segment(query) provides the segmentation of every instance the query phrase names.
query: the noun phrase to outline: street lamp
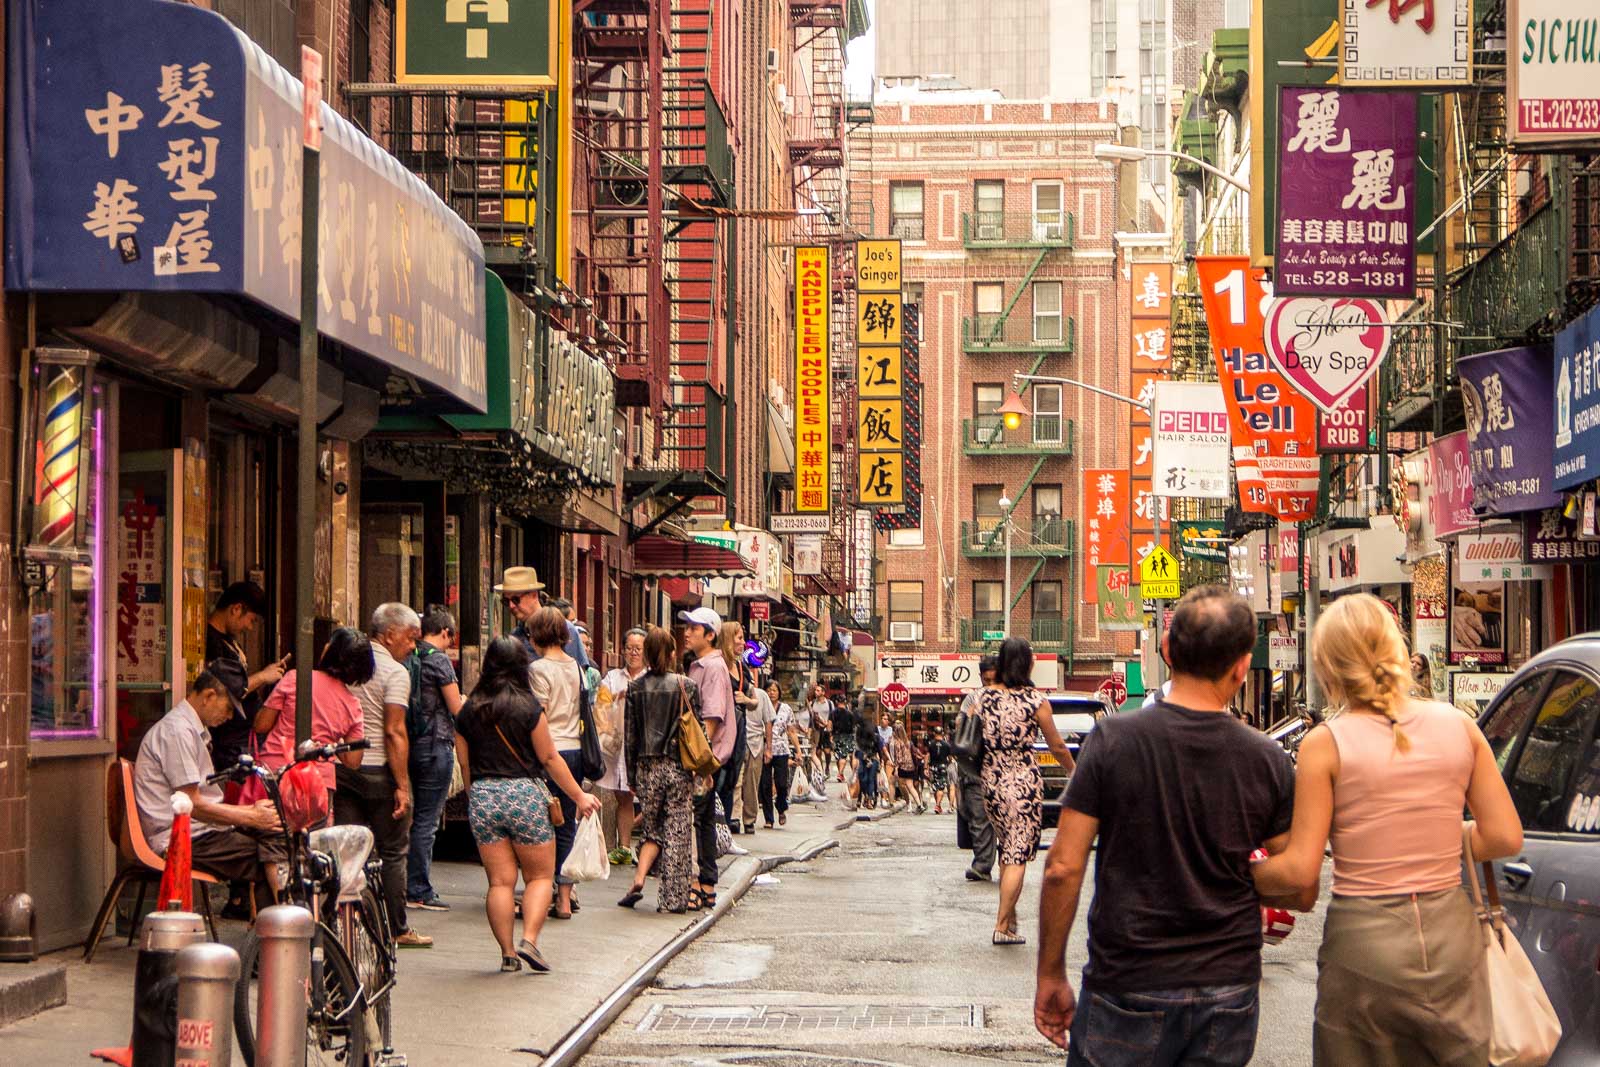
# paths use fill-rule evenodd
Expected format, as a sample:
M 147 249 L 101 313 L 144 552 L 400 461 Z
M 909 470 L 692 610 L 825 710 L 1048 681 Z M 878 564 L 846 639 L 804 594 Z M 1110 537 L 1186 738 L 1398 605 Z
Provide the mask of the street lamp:
M 998 503 L 1002 511 L 1002 522 L 1004 526 L 1005 565 L 1003 591 L 1003 622 L 1002 631 L 1005 637 L 1010 637 L 1012 585 L 1012 536 L 1010 514 L 1013 502 L 1003 494 Z M 1020 397 L 1017 397 L 1017 407 L 1022 407 Z
M 1204 160 L 1189 154 L 1170 150 L 1152 149 L 1109 143 L 1103 143 L 1093 146 L 1092 154 L 1097 160 L 1110 163 L 1140 163 L 1150 157 L 1171 158 L 1190 163 L 1245 193 L 1250 193 L 1250 187 L 1230 174 Z
M 1022 422 L 1029 414 L 1029 410 L 1019 391 L 1014 388 L 1003 404 L 998 408 L 996 413 L 1000 415 L 1005 429 L 1014 431 L 1020 428 Z

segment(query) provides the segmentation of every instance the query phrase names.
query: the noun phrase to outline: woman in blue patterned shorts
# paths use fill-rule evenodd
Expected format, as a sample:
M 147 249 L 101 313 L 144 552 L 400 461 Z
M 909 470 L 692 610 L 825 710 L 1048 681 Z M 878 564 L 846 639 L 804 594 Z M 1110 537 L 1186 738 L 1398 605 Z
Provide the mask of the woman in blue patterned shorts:
M 546 777 L 575 802 L 579 819 L 600 809 L 600 801 L 580 788 L 555 747 L 541 706 L 531 691 L 530 656 L 520 640 L 499 637 L 488 646 L 479 683 L 457 717 L 455 745 L 468 787 L 469 822 L 490 884 L 485 905 L 491 930 L 501 949 L 501 972 L 519 972 L 524 964 L 537 973 L 551 970 L 536 944 L 551 901 L 555 870 L 554 828 L 550 820 L 551 795 Z M 525 884 L 522 905 L 524 927 L 521 941 L 513 945 L 513 896 L 519 872 Z

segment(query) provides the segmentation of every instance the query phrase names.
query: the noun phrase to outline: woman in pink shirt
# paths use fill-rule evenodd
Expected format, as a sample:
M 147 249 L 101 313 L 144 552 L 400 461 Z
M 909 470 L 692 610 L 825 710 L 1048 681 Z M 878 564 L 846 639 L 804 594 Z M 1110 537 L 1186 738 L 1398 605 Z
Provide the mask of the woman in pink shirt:
M 374 672 L 374 660 L 369 637 L 349 627 L 334 630 L 313 674 L 311 739 L 319 744 L 339 743 L 364 738 L 364 720 L 359 704 L 350 687 L 369 682 Z M 266 735 L 259 747 L 259 759 L 274 771 L 290 763 L 295 747 L 295 712 L 298 670 L 285 673 L 254 718 L 255 732 Z M 330 793 L 335 787 L 335 767 L 327 760 L 315 764 Z M 360 766 L 361 752 L 348 752 L 339 757 L 352 769 Z
M 1255 884 L 1263 897 L 1295 894 L 1320 883 L 1324 847 L 1332 840 L 1332 894 L 1319 955 L 1313 1051 L 1315 1065 L 1485 1065 L 1488 1061 L 1491 1017 L 1482 932 L 1461 879 L 1464 805 L 1472 811 L 1471 850 L 1478 861 L 1511 855 L 1521 847 L 1521 824 L 1490 747 L 1474 722 L 1446 704 L 1409 697 L 1413 681 L 1405 643 L 1391 609 L 1376 597 L 1362 594 L 1341 598 L 1319 616 L 1311 641 L 1312 666 L 1337 713 L 1308 734 L 1299 749 L 1293 822 L 1286 850 L 1253 866 Z

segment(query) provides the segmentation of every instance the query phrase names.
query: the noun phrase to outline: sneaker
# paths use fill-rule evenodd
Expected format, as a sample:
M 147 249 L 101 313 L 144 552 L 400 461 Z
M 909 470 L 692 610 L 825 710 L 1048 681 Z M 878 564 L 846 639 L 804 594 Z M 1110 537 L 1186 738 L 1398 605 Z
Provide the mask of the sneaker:
M 450 910 L 450 905 L 439 896 L 435 894 L 428 899 L 419 901 L 408 899 L 406 906 L 411 909 L 416 909 L 440 912 L 446 912 Z
M 975 882 L 987 882 L 992 880 L 992 875 L 986 872 L 982 872 L 970 867 L 965 871 L 965 876 L 967 880 Z
M 395 937 L 395 945 L 400 948 L 431 948 L 434 942 L 433 938 L 421 934 L 413 929 L 409 929 Z
M 734 843 L 727 854 L 737 856 L 749 855 L 749 850 L 748 850 Z
M 729 820 L 728 824 L 731 833 L 738 834 L 742 832 L 742 824 L 741 820 Z
M 624 865 L 632 866 L 637 864 L 637 860 L 636 855 L 630 847 L 624 846 L 619 846 L 619 851 L 622 856 L 622 861 Z
M 612 866 L 623 866 L 626 862 L 626 850 L 620 847 L 612 850 L 608 855 L 608 863 Z

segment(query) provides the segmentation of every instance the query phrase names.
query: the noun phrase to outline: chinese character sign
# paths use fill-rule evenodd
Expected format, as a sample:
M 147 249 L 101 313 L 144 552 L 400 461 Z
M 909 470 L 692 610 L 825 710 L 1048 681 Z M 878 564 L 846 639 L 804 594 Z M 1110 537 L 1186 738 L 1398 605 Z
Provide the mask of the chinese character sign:
M 1415 240 L 1417 137 L 1417 94 L 1404 91 L 1357 90 L 1335 87 L 1282 86 L 1279 102 L 1277 257 L 1274 285 L 1277 296 L 1329 296 L 1410 297 L 1415 289 Z
M 858 499 L 861 504 L 886 507 L 903 504 L 905 500 L 905 468 L 904 455 L 900 452 L 863 452 L 858 453 Z
M 555 88 L 558 52 L 557 17 L 560 5 L 550 0 L 396 0 L 396 81 L 404 85 L 484 85 Z
M 1225 399 L 1220 386 L 1214 383 L 1160 381 L 1155 384 L 1153 409 L 1153 492 L 1157 497 L 1229 499 L 1230 433 Z
M 1096 579 L 1094 587 L 1098 622 L 1101 629 L 1112 630 L 1138 630 L 1143 629 L 1142 600 L 1138 583 L 1134 581 L 1129 568 L 1124 566 L 1101 566 L 1096 568 Z
M 1516 145 L 1594 145 L 1600 138 L 1600 80 L 1595 77 L 1597 27 L 1593 0 L 1507 0 L 1506 25 L 1508 70 L 1506 100 L 1509 140 Z
M 1554 344 L 1554 485 L 1556 489 L 1570 489 L 1592 480 L 1600 473 L 1600 310 L 1591 310 L 1557 334 Z
M 830 482 L 831 460 L 831 394 L 829 326 L 830 298 L 829 253 L 826 247 L 802 247 L 795 250 L 795 373 L 794 377 L 796 453 L 795 470 L 795 511 L 800 512 L 829 512 L 831 505 Z
M 1459 86 L 1471 83 L 1473 14 L 1472 0 L 1351 0 L 1343 5 L 1343 41 L 1340 53 L 1342 85 L 1410 85 Z
M 1553 398 L 1551 352 L 1546 346 L 1508 349 L 1459 357 L 1457 364 L 1467 428 L 1474 508 L 1480 513 L 1509 514 L 1557 505 L 1562 499 L 1552 482 L 1554 441 L 1551 432 Z
M 1167 262 L 1137 262 L 1130 265 L 1130 312 L 1133 319 L 1170 319 L 1172 292 L 1172 265 Z
M 1126 571 L 1131 561 L 1130 485 L 1128 471 L 1117 468 L 1086 469 L 1084 470 L 1080 509 L 1084 534 L 1084 557 L 1085 570 L 1081 586 L 1087 602 L 1092 602 L 1097 588 L 1097 571 L 1101 565 L 1116 565 Z

